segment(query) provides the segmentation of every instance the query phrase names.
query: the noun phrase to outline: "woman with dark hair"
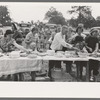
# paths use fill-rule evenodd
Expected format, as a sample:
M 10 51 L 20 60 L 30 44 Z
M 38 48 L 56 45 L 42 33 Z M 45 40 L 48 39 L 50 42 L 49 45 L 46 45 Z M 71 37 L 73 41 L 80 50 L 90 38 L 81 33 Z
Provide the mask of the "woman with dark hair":
M 90 53 L 97 52 L 97 51 L 99 47 L 99 39 L 98 41 L 99 30 L 95 29 L 90 32 L 90 36 L 88 36 L 85 40 L 87 46 L 86 47 L 88 52 Z
M 74 47 L 78 48 L 80 51 L 81 52 L 87 52 L 86 48 L 85 47 L 85 35 L 83 33 L 83 27 L 82 26 L 78 26 L 76 30 L 76 34 L 74 36 L 73 35 L 71 39 L 73 40 L 69 41 L 72 43 Z M 77 61 L 74 63 L 76 63 L 78 74 L 79 75 L 78 78 L 82 79 L 82 76 L 83 66 L 86 66 L 86 62 L 83 62 Z
M 0 41 L 0 47 L 2 50 L 2 52 L 10 52 L 15 50 L 15 47 L 26 52 L 28 52 L 30 51 L 26 49 L 22 46 L 17 44 L 15 40 L 12 38 L 13 34 L 14 33 L 10 30 L 6 30 L 6 34 L 5 32 L 4 36 Z
M 30 52 L 29 50 L 25 49 L 23 46 L 19 45 L 16 42 L 12 37 L 13 36 L 13 32 L 11 30 L 6 30 L 6 33 L 4 34 L 4 37 L 2 37 L 2 39 L 0 39 L 0 48 L 1 50 L 0 50 L 1 52 L 10 52 L 16 50 L 16 48 L 26 52 L 28 53 Z M 18 79 L 17 79 L 17 75 L 19 75 L 19 74 L 15 74 L 13 75 L 14 76 L 14 80 L 17 81 Z M 10 75 L 7 76 L 10 77 Z M 17 47 L 15 48 L 15 47 Z
M 19 31 L 18 26 L 16 23 L 12 23 L 12 30 L 14 34 L 13 35 L 14 40 L 15 38 L 16 43 L 19 43 L 17 44 L 22 45 L 23 37 L 22 33 Z
M 76 36 L 82 36 L 84 40 L 86 36 L 87 35 L 83 34 L 83 27 L 82 26 L 78 26 L 76 29 L 76 34 L 74 35 L 70 38 L 67 40 L 71 43 L 73 43 L 73 41 L 74 41 Z
M 88 52 L 94 54 L 98 51 L 99 47 L 99 39 L 98 41 L 99 30 L 95 29 L 90 32 L 91 35 L 87 37 L 85 41 L 86 43 L 86 48 Z M 99 64 L 99 61 L 90 59 L 89 62 L 89 70 L 90 80 L 93 81 L 94 77 L 94 76 L 98 75 L 99 71 L 98 73 Z M 92 74 L 92 72 L 93 72 L 93 73 Z

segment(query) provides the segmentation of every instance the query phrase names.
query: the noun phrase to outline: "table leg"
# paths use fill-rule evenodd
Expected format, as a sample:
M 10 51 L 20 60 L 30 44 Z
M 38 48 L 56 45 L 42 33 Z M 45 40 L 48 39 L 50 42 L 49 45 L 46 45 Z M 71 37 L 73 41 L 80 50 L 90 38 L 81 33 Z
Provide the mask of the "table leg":
M 79 81 L 80 75 L 80 62 L 76 62 L 77 70 L 77 81 Z
M 23 73 L 19 73 L 18 76 L 19 76 L 18 81 L 23 81 Z
M 86 71 L 86 82 L 89 82 L 89 77 L 90 79 L 89 72 L 89 62 L 87 62 Z
M 79 71 L 80 75 L 80 79 L 82 79 L 82 75 L 83 67 L 83 63 L 80 62 L 80 67 Z
M 11 79 L 11 75 L 8 75 L 7 78 L 10 82 Z
M 48 68 L 49 66 L 48 75 L 50 79 L 50 81 L 53 81 L 51 73 L 52 67 L 53 69 L 55 65 L 55 61 L 54 60 L 50 60 L 49 59 Z
M 18 81 L 18 74 L 12 74 L 12 81 Z
M 35 71 L 32 71 L 31 73 L 32 81 L 35 81 L 36 75 Z

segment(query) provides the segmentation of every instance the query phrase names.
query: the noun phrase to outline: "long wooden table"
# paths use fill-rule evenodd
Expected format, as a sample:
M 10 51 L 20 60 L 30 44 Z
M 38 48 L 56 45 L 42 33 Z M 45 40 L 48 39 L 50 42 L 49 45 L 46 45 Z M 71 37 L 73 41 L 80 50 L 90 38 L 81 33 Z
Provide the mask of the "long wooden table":
M 4 57 L 0 57 L 0 76 L 5 75 L 13 74 L 22 72 L 35 71 L 39 71 L 41 68 L 42 62 L 42 58 L 40 57 L 35 58 L 33 59 L 34 58 L 23 57 L 15 58 L 11 58 L 7 56 L 2 56 Z
M 79 66 L 77 66 L 77 78 L 81 78 L 79 76 L 79 70 L 81 66 L 80 67 L 81 63 L 82 62 L 86 62 L 86 82 L 89 82 L 90 78 L 89 73 L 89 60 L 91 59 L 95 60 L 100 61 L 100 57 L 97 58 L 93 57 L 84 57 L 86 58 L 82 57 L 70 57 L 68 58 L 64 56 L 62 57 L 48 56 L 44 56 L 43 58 L 44 62 L 46 60 L 51 60 L 62 61 L 66 61 L 79 62 Z M 50 66 L 49 65 L 49 67 L 50 67 Z M 78 68 L 79 68 L 79 69 L 78 70 Z
M 100 58 L 88 57 L 84 58 L 76 57 L 77 58 L 73 57 L 67 58 L 65 56 L 63 57 L 47 56 L 39 56 L 36 58 L 21 57 L 17 58 L 10 58 L 7 56 L 2 56 L 4 57 L 0 57 L 0 76 L 5 75 L 18 73 L 23 72 L 33 71 L 37 71 L 41 70 L 41 67 L 43 63 L 43 61 L 47 61 L 46 60 L 48 61 L 52 60 L 63 61 L 74 61 L 72 62 L 76 61 L 81 62 L 83 61 L 87 63 L 86 70 L 86 80 L 88 83 L 89 79 L 89 62 L 88 64 L 89 59 L 97 60 L 100 61 Z M 77 76 L 78 78 L 78 73 Z

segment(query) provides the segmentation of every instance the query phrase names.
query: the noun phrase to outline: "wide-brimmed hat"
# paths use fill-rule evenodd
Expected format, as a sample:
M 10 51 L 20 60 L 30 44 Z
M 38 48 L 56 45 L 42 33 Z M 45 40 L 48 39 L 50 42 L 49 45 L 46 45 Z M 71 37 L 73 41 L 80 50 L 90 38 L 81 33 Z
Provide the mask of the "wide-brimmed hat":
M 10 34 L 12 34 L 14 33 L 10 30 L 6 30 L 5 35 L 4 33 L 4 37 L 5 37 Z
M 83 23 L 79 23 L 78 26 L 83 27 L 84 27 L 84 24 Z
M 94 29 L 90 30 L 90 32 L 91 36 L 93 32 L 99 32 L 99 30 L 97 29 Z

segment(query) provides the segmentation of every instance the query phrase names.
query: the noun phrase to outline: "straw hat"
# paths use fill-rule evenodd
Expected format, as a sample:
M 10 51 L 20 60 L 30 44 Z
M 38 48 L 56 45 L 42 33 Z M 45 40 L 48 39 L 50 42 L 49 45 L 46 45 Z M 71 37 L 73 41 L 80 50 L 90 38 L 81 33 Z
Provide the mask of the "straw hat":
M 84 24 L 80 23 L 79 22 L 78 27 L 84 27 Z
M 94 30 L 90 30 L 90 31 L 91 36 L 93 32 L 99 32 L 99 30 L 97 29 L 92 29 Z

